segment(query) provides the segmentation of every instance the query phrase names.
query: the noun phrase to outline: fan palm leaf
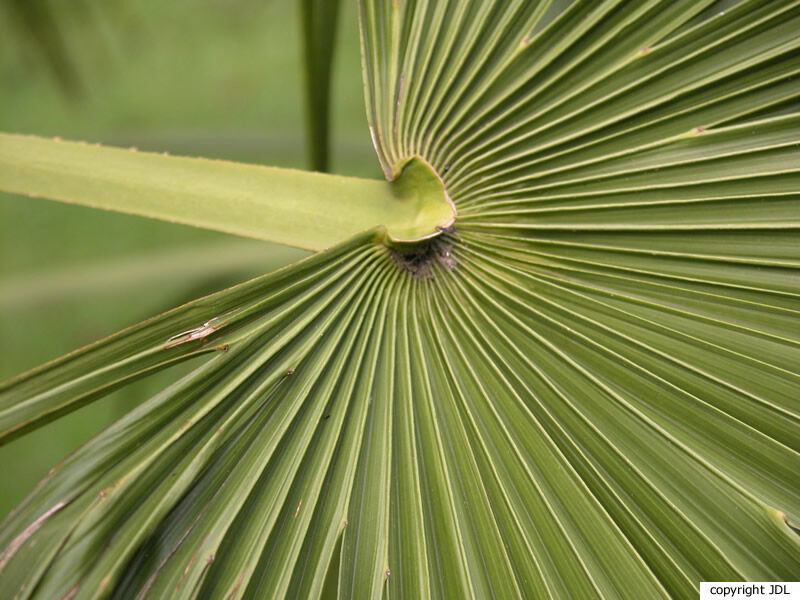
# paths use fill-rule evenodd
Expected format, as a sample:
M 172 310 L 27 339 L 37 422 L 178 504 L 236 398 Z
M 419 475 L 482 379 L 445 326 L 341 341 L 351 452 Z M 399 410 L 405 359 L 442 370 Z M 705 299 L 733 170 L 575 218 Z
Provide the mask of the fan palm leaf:
M 800 576 L 800 495 L 796 484 L 800 466 L 800 276 L 798 62 L 800 2 L 752 1 L 733 3 L 670 1 L 484 2 L 364 0 L 360 10 L 368 120 L 382 168 L 393 179 L 411 157 L 422 157 L 441 178 L 458 211 L 455 226 L 410 249 L 387 246 L 381 230 L 367 231 L 290 267 L 174 310 L 19 377 L 0 388 L 0 421 L 9 439 L 146 374 L 183 360 L 198 360 L 195 369 L 84 445 L 55 469 L 5 522 L 0 533 L 0 589 L 11 598 L 104 597 L 695 598 L 699 581 L 792 580 Z

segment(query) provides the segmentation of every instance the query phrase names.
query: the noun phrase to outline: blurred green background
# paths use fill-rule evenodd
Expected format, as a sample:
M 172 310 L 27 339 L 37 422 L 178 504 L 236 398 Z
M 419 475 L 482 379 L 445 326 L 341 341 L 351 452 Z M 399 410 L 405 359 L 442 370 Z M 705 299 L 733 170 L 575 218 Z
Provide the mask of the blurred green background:
M 211 157 L 282 166 L 306 167 L 299 2 L 288 0 L 119 0 L 0 0 L 0 131 L 33 134 L 185 155 Z M 183 302 L 265 273 L 304 256 L 300 251 L 165 223 L 0 193 L 0 381 Z M 175 370 L 141 381 L 0 449 L 0 516 L 1 520 L 54 465 L 80 444 L 176 376 Z M 365 122 L 355 2 L 343 3 L 334 66 L 332 125 L 332 172 L 380 178 Z M 32 27 L 31 11 L 41 11 Z

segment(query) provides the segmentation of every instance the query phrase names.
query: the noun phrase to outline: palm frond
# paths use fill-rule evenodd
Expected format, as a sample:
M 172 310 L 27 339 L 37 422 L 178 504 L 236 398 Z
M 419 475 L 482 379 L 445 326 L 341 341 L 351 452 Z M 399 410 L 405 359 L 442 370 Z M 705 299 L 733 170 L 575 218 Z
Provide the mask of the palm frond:
M 744 1 L 721 10 L 715 2 L 680 1 L 547 3 L 371 0 L 360 3 L 369 122 L 382 167 L 393 178 L 410 156 L 422 156 L 440 174 L 459 214 L 454 227 L 410 254 L 387 248 L 370 232 L 276 273 L 181 308 L 15 379 L 0 390 L 6 432 L 21 432 L 127 381 L 188 356 L 209 355 L 203 364 L 88 443 L 56 468 L 6 522 L 0 533 L 0 590 L 11 597 L 204 597 L 595 598 L 696 598 L 699 581 L 794 580 L 800 575 L 800 497 L 795 479 L 800 469 L 800 295 L 797 175 L 800 117 L 784 108 L 795 101 L 800 2 Z

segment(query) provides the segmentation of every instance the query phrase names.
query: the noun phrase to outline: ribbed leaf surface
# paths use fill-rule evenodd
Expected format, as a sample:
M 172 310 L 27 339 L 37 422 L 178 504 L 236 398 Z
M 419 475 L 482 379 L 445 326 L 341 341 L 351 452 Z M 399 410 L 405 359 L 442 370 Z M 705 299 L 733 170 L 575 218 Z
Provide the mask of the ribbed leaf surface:
M 408 156 L 422 156 L 439 172 L 459 212 L 454 230 L 443 233 L 424 256 L 404 259 L 366 234 L 269 276 L 190 304 L 11 381 L 0 389 L 3 428 L 11 435 L 74 408 L 139 375 L 205 352 L 207 361 L 65 459 L 4 524 L 0 533 L 0 596 L 17 598 L 308 598 L 696 598 L 699 581 L 800 579 L 800 369 L 800 116 L 797 112 L 800 3 L 784 1 L 702 2 L 692 0 L 535 2 L 531 0 L 364 0 L 360 6 L 368 115 L 378 155 L 389 177 Z

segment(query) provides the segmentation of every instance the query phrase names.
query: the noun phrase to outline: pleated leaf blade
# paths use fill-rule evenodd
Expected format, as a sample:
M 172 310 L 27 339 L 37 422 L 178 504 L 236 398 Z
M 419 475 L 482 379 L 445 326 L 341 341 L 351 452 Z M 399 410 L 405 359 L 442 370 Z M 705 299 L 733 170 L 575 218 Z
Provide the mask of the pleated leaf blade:
M 5 522 L 0 533 L 0 590 L 12 597 L 282 598 L 286 597 L 515 598 L 696 598 L 699 581 L 795 581 L 800 574 L 800 496 L 796 482 L 800 467 L 800 201 L 797 191 L 800 120 L 796 111 L 800 2 L 583 2 L 367 0 L 360 4 L 368 119 L 382 167 L 391 178 L 411 156 L 423 157 L 441 177 L 458 213 L 456 222 L 413 260 L 384 246 L 376 233 L 366 233 L 276 273 L 199 301 L 16 379 L 0 390 L 17 414 L 5 429 L 32 427 L 133 377 L 194 356 L 200 366 L 67 457 Z

